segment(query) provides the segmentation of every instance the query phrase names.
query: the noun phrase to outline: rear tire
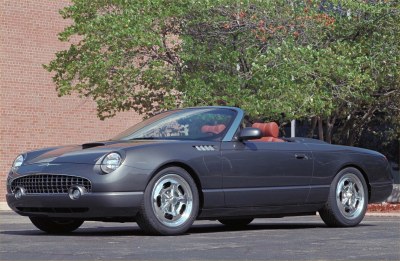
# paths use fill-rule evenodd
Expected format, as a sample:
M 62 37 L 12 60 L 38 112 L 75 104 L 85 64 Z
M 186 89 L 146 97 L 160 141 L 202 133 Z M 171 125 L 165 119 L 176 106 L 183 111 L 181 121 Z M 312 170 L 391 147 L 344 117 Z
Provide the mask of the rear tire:
M 350 227 L 358 225 L 364 218 L 367 209 L 368 201 L 368 192 L 367 185 L 361 172 L 355 168 L 350 167 L 342 170 L 336 175 L 331 184 L 329 196 L 325 205 L 319 212 L 322 219 L 326 225 L 333 227 Z
M 218 221 L 224 225 L 231 228 L 241 228 L 245 227 L 249 224 L 255 219 L 252 218 L 244 218 L 240 219 L 219 219 Z
M 197 187 L 191 176 L 184 169 L 177 167 L 168 167 L 157 173 L 150 181 L 145 190 L 143 201 L 136 219 L 138 225 L 148 234 L 161 235 L 176 235 L 184 233 L 189 229 L 197 217 L 199 209 L 199 196 Z
M 55 219 L 43 217 L 29 217 L 32 223 L 39 229 L 45 232 L 52 234 L 58 234 L 71 232 L 77 229 L 82 225 L 84 221 L 83 220 L 69 219 Z

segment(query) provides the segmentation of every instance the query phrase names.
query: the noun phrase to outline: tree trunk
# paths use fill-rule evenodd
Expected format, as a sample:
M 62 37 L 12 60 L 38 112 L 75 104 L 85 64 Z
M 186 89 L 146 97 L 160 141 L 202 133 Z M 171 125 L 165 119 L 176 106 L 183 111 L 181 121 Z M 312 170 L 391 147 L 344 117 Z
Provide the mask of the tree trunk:
M 315 117 L 312 117 L 311 122 L 311 128 L 309 129 L 308 136 L 310 138 L 314 138 L 314 135 L 315 129 L 317 125 L 317 117 L 313 116 Z
M 333 128 L 336 121 L 336 115 L 335 115 L 331 118 L 332 117 L 327 117 L 327 118 L 326 122 L 327 121 L 326 125 L 327 123 L 326 130 L 326 140 L 328 143 L 332 143 L 332 140 Z
M 376 112 L 376 108 L 371 107 L 362 117 L 355 120 L 353 122 L 351 126 L 351 130 L 352 130 L 348 138 L 348 144 L 349 146 L 353 146 L 358 145 L 358 143 L 363 132 L 365 127 L 371 120 L 372 115 Z
M 347 120 L 344 124 L 343 129 L 342 127 L 341 139 L 341 143 L 344 145 L 349 145 L 350 136 L 350 129 L 351 131 L 353 124 L 354 126 L 354 121 L 353 116 L 352 118 L 350 114 L 348 118 L 347 116 Z
M 324 139 L 323 128 L 323 124 L 322 119 L 319 115 L 318 118 L 318 127 L 319 139 L 323 141 Z

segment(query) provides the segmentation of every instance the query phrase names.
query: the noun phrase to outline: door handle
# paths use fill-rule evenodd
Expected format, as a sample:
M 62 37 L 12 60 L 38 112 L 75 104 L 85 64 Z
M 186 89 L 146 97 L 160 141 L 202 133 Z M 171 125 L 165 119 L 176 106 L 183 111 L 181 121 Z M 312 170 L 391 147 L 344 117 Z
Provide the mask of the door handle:
M 295 158 L 298 159 L 303 159 L 308 160 L 308 157 L 304 154 L 295 154 Z

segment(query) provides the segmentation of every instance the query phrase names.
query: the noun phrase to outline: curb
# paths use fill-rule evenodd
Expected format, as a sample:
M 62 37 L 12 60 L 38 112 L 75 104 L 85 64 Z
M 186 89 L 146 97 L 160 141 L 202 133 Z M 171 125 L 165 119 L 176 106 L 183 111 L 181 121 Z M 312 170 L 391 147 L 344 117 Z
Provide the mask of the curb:
M 0 211 L 11 211 L 11 210 L 6 202 L 0 202 Z
M 393 189 L 391 194 L 386 201 L 386 202 L 391 203 L 396 203 L 400 202 L 400 184 L 393 184 Z
M 367 211 L 366 216 L 381 217 L 400 217 L 400 212 L 368 212 Z

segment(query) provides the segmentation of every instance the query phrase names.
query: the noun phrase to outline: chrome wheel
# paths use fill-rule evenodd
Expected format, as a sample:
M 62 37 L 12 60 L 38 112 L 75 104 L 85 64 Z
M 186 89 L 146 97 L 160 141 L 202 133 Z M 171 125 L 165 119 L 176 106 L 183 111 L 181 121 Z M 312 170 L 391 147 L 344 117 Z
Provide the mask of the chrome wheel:
M 193 178 L 185 169 L 176 166 L 172 166 L 159 170 L 149 182 L 145 190 L 143 200 L 138 213 L 135 219 L 138 225 L 147 233 L 157 235 L 176 235 L 184 233 L 189 229 L 197 217 L 199 210 L 199 195 L 196 183 Z
M 332 181 L 328 198 L 324 206 L 318 211 L 322 219 L 328 226 L 335 227 L 350 227 L 358 225 L 363 219 L 367 210 L 368 200 L 368 188 L 367 183 L 362 174 L 358 169 L 351 167 L 347 167 L 338 172 Z
M 184 178 L 176 174 L 167 174 L 158 180 L 155 184 L 151 193 L 152 207 L 156 218 L 164 225 L 170 227 L 178 227 L 187 221 L 191 216 L 193 205 L 193 194 L 190 186 Z
M 338 208 L 342 215 L 348 219 L 353 219 L 358 218 L 364 209 L 364 204 L 365 198 L 363 185 L 360 179 L 355 175 L 351 173 L 346 173 L 348 174 L 343 175 L 339 181 L 336 190 L 336 200 Z

